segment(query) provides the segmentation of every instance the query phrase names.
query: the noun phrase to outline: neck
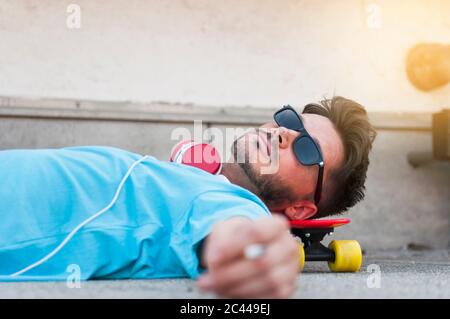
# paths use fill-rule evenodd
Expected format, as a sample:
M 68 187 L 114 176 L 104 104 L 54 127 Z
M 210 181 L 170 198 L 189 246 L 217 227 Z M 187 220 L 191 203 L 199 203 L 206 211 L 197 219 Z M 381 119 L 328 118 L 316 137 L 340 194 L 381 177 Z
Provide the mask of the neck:
M 247 176 L 242 170 L 237 163 L 224 163 L 222 169 L 221 174 L 225 176 L 230 182 L 244 188 L 257 195 L 258 194 L 258 190 L 257 189 Z
M 243 171 L 238 164 L 232 163 L 223 163 L 222 170 L 220 174 L 224 175 L 230 182 L 246 189 L 258 196 L 258 191 L 254 184 L 250 180 L 246 174 Z M 270 210 L 271 212 L 284 214 L 284 205 L 279 206 L 275 206 L 268 203 L 264 201 L 264 202 Z

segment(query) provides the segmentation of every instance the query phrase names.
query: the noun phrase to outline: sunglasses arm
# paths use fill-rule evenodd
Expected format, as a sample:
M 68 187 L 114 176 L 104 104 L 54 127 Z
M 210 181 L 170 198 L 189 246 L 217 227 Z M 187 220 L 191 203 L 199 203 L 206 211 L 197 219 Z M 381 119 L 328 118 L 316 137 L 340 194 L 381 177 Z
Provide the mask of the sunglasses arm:
M 318 204 L 321 198 L 322 187 L 323 181 L 324 163 L 323 161 L 318 164 L 319 166 L 319 171 L 317 183 L 317 186 L 314 200 L 316 205 Z

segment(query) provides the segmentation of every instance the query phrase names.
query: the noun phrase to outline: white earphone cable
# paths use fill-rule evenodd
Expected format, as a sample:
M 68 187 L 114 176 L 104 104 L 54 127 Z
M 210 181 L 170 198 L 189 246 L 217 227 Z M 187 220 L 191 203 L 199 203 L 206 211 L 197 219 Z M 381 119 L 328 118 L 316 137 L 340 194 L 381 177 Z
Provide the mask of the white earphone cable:
M 52 251 L 44 257 L 38 261 L 9 276 L 15 277 L 20 275 L 40 265 L 48 260 L 61 250 L 78 231 L 87 224 L 100 216 L 113 206 L 117 200 L 123 186 L 126 181 L 134 168 L 137 165 L 147 158 L 149 157 L 146 155 L 141 158 L 133 163 L 128 170 L 122 179 L 119 185 L 111 202 L 105 207 L 87 219 L 82 222 L 72 230 L 58 246 Z

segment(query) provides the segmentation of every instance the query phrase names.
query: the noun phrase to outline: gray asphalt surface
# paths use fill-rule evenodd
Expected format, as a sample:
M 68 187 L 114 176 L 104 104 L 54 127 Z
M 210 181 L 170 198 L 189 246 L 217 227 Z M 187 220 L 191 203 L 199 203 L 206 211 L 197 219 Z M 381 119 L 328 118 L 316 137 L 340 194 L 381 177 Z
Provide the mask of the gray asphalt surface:
M 311 263 L 307 264 L 303 273 L 299 275 L 297 289 L 293 298 L 450 298 L 450 251 L 446 250 L 432 251 L 414 251 L 407 250 L 392 252 L 373 252 L 365 254 L 362 270 L 358 273 L 331 273 L 325 263 Z M 194 281 L 187 279 L 171 279 L 169 280 L 137 280 L 97 281 L 81 282 L 81 288 L 68 288 L 65 282 L 27 283 L 0 283 L 0 298 L 147 298 L 214 298 L 214 295 L 203 293 L 197 289 Z M 380 269 L 379 278 L 377 276 L 376 269 Z M 379 282 L 379 289 L 375 286 Z

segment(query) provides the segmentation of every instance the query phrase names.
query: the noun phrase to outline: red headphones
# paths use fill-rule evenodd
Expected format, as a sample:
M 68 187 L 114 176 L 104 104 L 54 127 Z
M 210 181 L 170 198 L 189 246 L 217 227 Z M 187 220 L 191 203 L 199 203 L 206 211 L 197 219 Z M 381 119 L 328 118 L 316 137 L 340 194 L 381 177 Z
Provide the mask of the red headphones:
M 199 143 L 192 140 L 188 140 L 179 142 L 173 149 L 171 153 L 170 161 L 195 167 L 199 168 L 205 171 L 216 175 L 220 173 L 222 167 L 222 163 L 220 155 L 217 149 L 213 146 L 209 144 L 205 143 Z

